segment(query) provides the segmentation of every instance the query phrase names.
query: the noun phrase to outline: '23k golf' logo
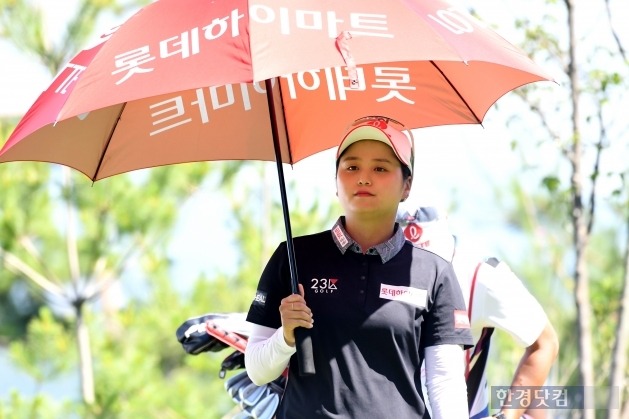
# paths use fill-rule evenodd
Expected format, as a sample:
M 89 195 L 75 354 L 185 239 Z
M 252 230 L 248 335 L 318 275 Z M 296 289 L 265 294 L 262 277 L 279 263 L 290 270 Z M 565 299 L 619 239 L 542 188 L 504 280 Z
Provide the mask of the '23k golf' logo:
M 334 279 L 330 278 L 330 279 L 323 278 L 319 279 L 315 278 L 311 279 L 311 289 L 313 289 L 315 293 L 334 293 L 337 289 L 336 282 L 337 284 L 338 279 Z

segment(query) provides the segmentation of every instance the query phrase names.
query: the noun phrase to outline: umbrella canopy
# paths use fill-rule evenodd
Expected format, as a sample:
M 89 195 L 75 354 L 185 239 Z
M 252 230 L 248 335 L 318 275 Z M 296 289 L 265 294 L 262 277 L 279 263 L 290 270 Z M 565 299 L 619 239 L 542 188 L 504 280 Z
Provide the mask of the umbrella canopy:
M 29 160 L 59 163 L 75 168 L 94 181 L 140 168 L 195 161 L 251 159 L 274 161 L 271 124 L 276 122 L 283 163 L 293 163 L 336 145 L 349 121 L 366 114 L 386 114 L 413 128 L 451 124 L 480 124 L 489 108 L 505 93 L 524 84 L 552 78 L 525 54 L 471 16 L 441 0 L 358 0 L 338 2 L 315 0 L 262 0 L 248 1 L 162 0 L 148 5 L 95 46 L 76 55 L 29 110 L 0 152 L 0 162 Z M 271 121 L 264 80 L 270 79 L 276 90 L 274 102 L 275 121 Z

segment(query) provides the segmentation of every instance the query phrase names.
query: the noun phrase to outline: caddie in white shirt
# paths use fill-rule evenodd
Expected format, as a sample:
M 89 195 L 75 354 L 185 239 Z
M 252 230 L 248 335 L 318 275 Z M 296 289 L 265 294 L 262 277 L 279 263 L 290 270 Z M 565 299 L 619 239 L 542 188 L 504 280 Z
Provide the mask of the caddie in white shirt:
M 489 417 L 489 389 L 486 378 L 485 367 L 491 334 L 494 328 L 507 332 L 523 349 L 523 354 L 510 384 L 511 388 L 543 386 L 558 352 L 559 345 L 556 333 L 540 304 L 508 266 L 494 258 L 484 259 L 467 257 L 456 245 L 456 238 L 451 234 L 445 212 L 433 206 L 420 206 L 398 214 L 397 220 L 404 229 L 405 237 L 417 246 L 428 250 L 452 262 L 463 293 L 470 318 L 471 330 L 476 347 L 466 351 L 468 396 L 470 418 L 476 419 Z M 508 408 L 504 406 L 494 417 L 511 419 L 524 418 L 540 419 L 546 417 L 546 411 L 542 409 Z

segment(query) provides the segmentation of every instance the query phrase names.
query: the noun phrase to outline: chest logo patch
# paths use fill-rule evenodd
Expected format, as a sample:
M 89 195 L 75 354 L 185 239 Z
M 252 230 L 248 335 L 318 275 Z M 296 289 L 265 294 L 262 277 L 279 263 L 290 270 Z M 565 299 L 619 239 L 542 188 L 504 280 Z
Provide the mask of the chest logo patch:
M 381 284 L 380 294 L 379 297 L 385 299 L 404 302 L 415 306 L 419 308 L 425 308 L 427 301 L 427 290 L 417 288 L 401 286 L 396 286 L 385 284 Z
M 322 294 L 329 294 L 333 293 L 338 290 L 337 285 L 338 279 L 332 278 L 311 278 L 311 288 L 315 293 Z

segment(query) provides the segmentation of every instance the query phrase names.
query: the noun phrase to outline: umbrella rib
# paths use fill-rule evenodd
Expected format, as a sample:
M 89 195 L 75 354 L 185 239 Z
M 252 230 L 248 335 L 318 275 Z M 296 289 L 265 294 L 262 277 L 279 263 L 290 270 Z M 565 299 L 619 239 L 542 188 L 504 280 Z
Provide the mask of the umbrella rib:
M 294 161 L 293 158 L 291 144 L 288 131 L 286 117 L 284 117 L 283 120 L 284 130 L 286 134 L 286 145 L 288 150 L 289 160 L 292 166 Z M 283 96 L 281 82 L 280 77 L 276 78 L 278 85 L 280 104 L 283 109 Z
M 94 181 L 96 181 L 99 172 L 103 161 L 114 133 L 119 122 L 122 114 L 126 106 L 126 102 L 122 104 L 122 105 L 119 113 L 114 124 L 113 124 L 107 139 L 107 142 L 102 152 L 97 166 L 92 179 Z
M 443 77 L 450 86 L 451 88 L 456 94 L 469 111 L 476 121 L 476 122 L 482 126 L 482 120 L 478 117 L 474 111 L 469 105 L 465 99 L 451 81 L 446 75 L 432 59 L 430 62 L 437 70 Z

